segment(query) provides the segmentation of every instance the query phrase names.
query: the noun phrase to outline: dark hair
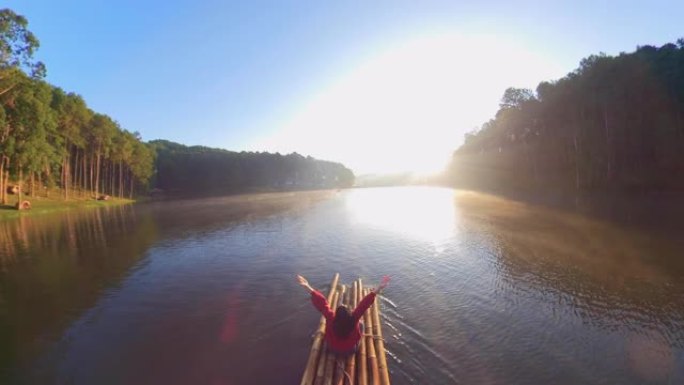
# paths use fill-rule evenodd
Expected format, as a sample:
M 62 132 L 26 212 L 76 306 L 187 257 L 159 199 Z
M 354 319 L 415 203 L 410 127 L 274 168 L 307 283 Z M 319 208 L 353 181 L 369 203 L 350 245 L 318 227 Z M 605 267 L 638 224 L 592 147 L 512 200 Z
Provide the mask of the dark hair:
M 337 307 L 332 327 L 335 334 L 339 337 L 345 337 L 349 335 L 354 328 L 354 324 L 353 320 L 352 315 L 347 306 L 342 305 Z

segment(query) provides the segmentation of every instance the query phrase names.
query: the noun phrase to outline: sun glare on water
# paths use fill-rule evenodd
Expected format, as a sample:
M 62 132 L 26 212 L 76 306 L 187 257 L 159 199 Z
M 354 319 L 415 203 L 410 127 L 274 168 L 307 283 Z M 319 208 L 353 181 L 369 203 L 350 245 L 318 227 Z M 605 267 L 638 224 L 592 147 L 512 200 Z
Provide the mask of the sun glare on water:
M 427 187 L 400 187 L 394 189 L 389 193 L 383 189 L 358 189 L 351 191 L 346 198 L 347 209 L 351 216 L 352 220 L 361 225 L 410 237 L 437 245 L 453 235 L 456 227 L 456 218 L 454 204 L 454 193 L 452 189 Z
M 496 111 L 501 94 L 509 86 L 534 86 L 538 81 L 554 77 L 560 72 L 542 57 L 521 45 L 498 36 L 470 36 L 459 34 L 441 34 L 417 38 L 387 49 L 372 57 L 309 99 L 271 136 L 254 144 L 252 148 L 288 152 L 295 151 L 313 156 L 342 162 L 359 174 L 373 172 L 381 173 L 410 171 L 422 173 L 436 172 L 444 168 L 452 152 L 461 143 L 463 134 L 491 118 Z

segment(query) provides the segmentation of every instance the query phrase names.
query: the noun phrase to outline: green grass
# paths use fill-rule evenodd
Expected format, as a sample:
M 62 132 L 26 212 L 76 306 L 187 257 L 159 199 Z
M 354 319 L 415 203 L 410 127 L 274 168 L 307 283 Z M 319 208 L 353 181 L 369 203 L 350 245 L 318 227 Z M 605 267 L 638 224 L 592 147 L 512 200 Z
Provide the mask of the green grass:
M 78 209 L 83 209 L 129 204 L 136 201 L 128 199 L 111 198 L 107 201 L 99 201 L 92 198 L 87 198 L 75 197 L 65 201 L 55 193 L 53 198 L 38 197 L 32 198 L 26 194 L 21 199 L 30 201 L 32 208 L 29 210 L 24 210 L 20 211 L 15 209 L 15 205 L 17 201 L 17 195 L 9 195 L 7 205 L 0 205 L 0 221 L 7 219 L 16 218 L 24 216 L 32 216 Z

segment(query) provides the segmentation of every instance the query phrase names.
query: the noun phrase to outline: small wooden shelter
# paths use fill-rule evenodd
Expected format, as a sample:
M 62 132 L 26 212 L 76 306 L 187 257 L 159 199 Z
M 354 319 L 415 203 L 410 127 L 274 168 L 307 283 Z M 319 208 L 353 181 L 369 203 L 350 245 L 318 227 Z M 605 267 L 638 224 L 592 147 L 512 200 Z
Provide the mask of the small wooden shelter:
M 20 186 L 18 185 L 10 185 L 9 187 L 8 185 L 6 190 L 8 194 L 15 195 L 19 194 L 20 190 Z
M 358 351 L 349 357 L 341 358 L 325 350 L 324 335 L 326 322 L 324 317 L 321 318 L 314 335 L 311 349 L 300 385 L 389 385 L 390 382 L 383 337 L 381 328 L 379 302 L 376 298 L 375 303 L 367 310 L 362 319 L 364 323 L 364 332 Z M 333 310 L 340 304 L 345 304 L 353 309 L 367 293 L 371 292 L 369 288 L 364 288 L 361 279 L 356 280 L 350 286 L 338 285 L 339 272 L 333 278 L 327 300 Z
M 28 200 L 24 200 L 24 201 L 17 202 L 16 206 L 14 207 L 18 210 L 30 210 L 31 208 L 31 204 Z

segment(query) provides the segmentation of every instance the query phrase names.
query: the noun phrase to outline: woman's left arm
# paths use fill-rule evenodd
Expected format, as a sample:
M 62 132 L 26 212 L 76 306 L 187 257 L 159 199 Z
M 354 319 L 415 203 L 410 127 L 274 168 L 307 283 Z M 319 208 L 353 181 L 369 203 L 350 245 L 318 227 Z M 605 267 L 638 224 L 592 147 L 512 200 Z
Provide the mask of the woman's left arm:
M 313 288 L 303 276 L 297 274 L 297 279 L 299 284 L 307 290 L 311 295 L 311 300 L 315 308 L 321 312 L 324 317 L 330 322 L 333 320 L 334 314 L 328 303 L 326 298 L 319 292 Z

